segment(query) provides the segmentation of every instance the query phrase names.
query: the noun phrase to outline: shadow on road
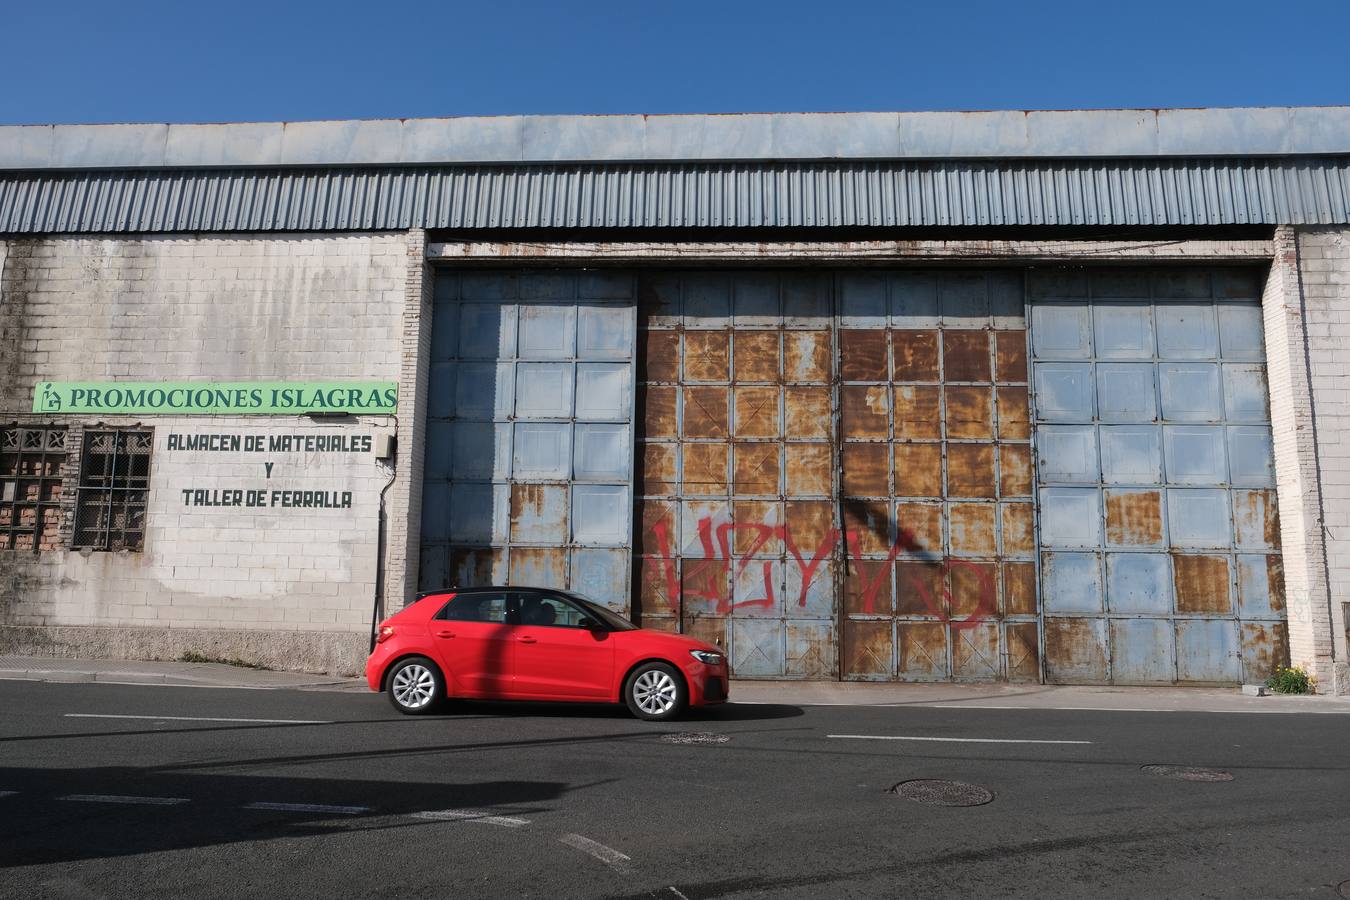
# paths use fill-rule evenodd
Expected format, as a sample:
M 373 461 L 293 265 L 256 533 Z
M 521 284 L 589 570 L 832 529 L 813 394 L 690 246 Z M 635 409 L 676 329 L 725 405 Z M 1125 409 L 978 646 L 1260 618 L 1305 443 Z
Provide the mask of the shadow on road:
M 476 701 L 458 700 L 448 704 L 440 715 L 447 717 L 471 714 L 478 717 L 529 718 L 570 718 L 635 720 L 626 707 L 618 704 L 600 704 Z M 754 721 L 787 718 L 803 715 L 803 710 L 797 706 L 785 704 L 739 704 L 731 702 L 712 706 L 691 708 L 682 716 L 665 724 L 677 724 L 682 721 Z
M 494 815 L 523 816 L 544 811 L 573 788 L 561 782 L 512 780 L 465 783 L 418 783 L 167 772 L 125 767 L 102 767 L 64 770 L 0 768 L 0 783 L 21 792 L 5 799 L 7 813 L 0 821 L 0 868 L 59 863 L 283 838 L 434 825 L 432 821 L 397 816 L 424 811 L 491 808 Z M 81 794 L 187 799 L 187 803 L 172 805 L 117 804 L 60 799 Z M 278 803 L 370 808 L 358 814 L 244 809 L 250 803 Z

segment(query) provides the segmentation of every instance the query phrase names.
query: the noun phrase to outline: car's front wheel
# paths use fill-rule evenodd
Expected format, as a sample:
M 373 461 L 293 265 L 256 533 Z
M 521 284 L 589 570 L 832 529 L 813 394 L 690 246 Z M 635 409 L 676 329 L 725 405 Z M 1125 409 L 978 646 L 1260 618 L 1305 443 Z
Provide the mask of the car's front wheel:
M 624 699 L 631 712 L 638 718 L 649 721 L 662 721 L 674 718 L 683 712 L 687 704 L 687 690 L 683 680 L 673 667 L 666 663 L 652 662 L 641 665 L 631 673 L 625 684 Z
M 433 711 L 445 699 L 445 686 L 440 672 L 432 661 L 423 657 L 411 657 L 399 661 L 389 673 L 387 682 L 389 699 L 395 708 L 404 714 L 417 715 Z

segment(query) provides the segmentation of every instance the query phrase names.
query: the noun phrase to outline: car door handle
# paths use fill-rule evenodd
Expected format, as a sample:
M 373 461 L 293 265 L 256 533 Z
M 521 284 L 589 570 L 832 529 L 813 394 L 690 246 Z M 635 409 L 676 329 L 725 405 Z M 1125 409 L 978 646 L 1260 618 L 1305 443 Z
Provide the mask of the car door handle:
M 445 630 L 435 632 L 435 636 L 442 638 L 452 638 L 456 635 L 454 632 Z
M 516 639 L 522 643 L 529 643 L 531 644 L 536 642 L 535 638 L 531 636 L 520 636 Z

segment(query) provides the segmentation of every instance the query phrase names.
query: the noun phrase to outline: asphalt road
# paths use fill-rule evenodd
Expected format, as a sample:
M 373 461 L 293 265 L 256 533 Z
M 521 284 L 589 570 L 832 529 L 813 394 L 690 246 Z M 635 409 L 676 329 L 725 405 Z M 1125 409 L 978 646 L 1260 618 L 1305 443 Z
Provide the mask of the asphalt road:
M 763 705 L 729 705 L 678 723 L 650 725 L 607 707 L 469 705 L 438 717 L 401 717 L 377 694 L 0 682 L 0 898 L 389 897 L 1043 897 L 1350 897 L 1350 716 Z M 896 784 L 919 779 L 956 780 L 992 791 L 992 802 L 970 807 L 933 806 L 897 795 Z M 1228 781 L 1183 781 L 1144 772 L 1151 763 L 1211 767 L 1232 775 Z M 707 732 L 722 743 L 671 744 L 679 732 Z

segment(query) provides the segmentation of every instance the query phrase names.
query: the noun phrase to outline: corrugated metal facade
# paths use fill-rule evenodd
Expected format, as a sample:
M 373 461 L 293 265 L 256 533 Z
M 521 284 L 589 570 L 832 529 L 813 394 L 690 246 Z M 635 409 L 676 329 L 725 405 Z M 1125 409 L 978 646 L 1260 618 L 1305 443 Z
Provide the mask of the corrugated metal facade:
M 0 234 L 67 233 L 361 230 L 424 228 L 570 228 L 1070 225 L 1074 226 L 1350 224 L 1350 157 L 899 161 L 866 163 L 717 163 L 431 166 L 291 169 L 91 171 L 54 174 L 11 172 L 0 176 Z

